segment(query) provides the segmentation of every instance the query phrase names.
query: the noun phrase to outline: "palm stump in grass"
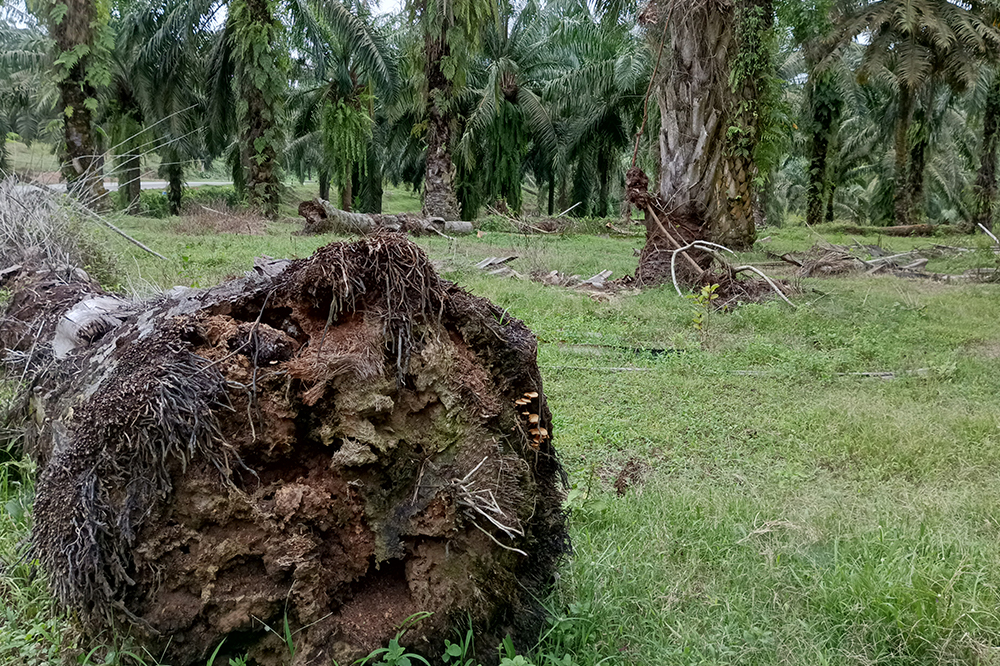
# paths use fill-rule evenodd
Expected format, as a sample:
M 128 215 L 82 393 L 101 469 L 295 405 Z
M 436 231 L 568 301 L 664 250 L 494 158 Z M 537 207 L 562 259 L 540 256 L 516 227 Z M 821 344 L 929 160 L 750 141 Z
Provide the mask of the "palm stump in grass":
M 487 643 L 509 633 L 533 641 L 543 616 L 538 601 L 568 546 L 562 505 L 563 473 L 550 441 L 551 426 L 531 331 L 490 303 L 438 278 L 424 254 L 400 234 L 378 234 L 359 242 L 328 245 L 308 259 L 277 265 L 209 290 L 176 289 L 149 302 L 129 303 L 103 295 L 79 273 L 24 269 L 7 275 L 12 294 L 0 340 L 29 364 L 32 375 L 30 451 L 41 467 L 35 507 L 34 547 L 58 598 L 99 641 L 126 630 L 157 657 L 176 665 L 200 663 L 224 640 L 221 655 L 248 655 L 259 663 L 343 664 L 386 643 L 411 615 L 429 611 L 402 639 L 417 652 L 439 655 L 443 639 L 473 621 L 488 660 Z

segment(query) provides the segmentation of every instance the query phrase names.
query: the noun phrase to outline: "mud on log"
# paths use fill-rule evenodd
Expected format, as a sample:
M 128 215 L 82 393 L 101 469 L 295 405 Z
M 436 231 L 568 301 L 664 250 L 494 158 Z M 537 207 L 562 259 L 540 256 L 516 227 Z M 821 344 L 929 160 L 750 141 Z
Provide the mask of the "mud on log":
M 59 601 L 79 617 L 89 635 L 126 630 L 151 652 L 176 665 L 200 663 L 224 640 L 221 656 L 247 654 L 259 664 L 288 663 L 284 641 L 268 628 L 289 623 L 297 647 L 293 664 L 346 663 L 387 642 L 406 618 L 420 611 L 433 612 L 405 635 L 403 643 L 436 656 L 454 627 L 475 623 L 481 660 L 497 652 L 488 644 L 508 632 L 528 643 L 536 639 L 543 614 L 538 602 L 568 546 L 562 503 L 565 478 L 551 443 L 551 419 L 536 362 L 536 340 L 523 323 L 436 276 L 423 252 L 399 234 L 379 233 L 359 242 L 327 245 L 311 257 L 206 290 L 179 288 L 142 304 L 109 297 L 80 273 L 36 265 L 5 273 L 11 294 L 0 340 L 32 378 L 29 452 L 39 463 L 33 545 Z
M 311 201 L 304 201 L 299 205 L 298 214 L 305 219 L 302 234 L 307 235 L 329 233 L 352 234 L 370 234 L 380 230 L 409 232 L 415 235 L 435 233 L 439 235 L 460 234 L 471 234 L 474 230 L 472 223 L 464 221 L 447 221 L 441 218 L 433 217 L 428 218 L 416 215 L 406 214 L 393 215 L 352 213 L 337 208 L 325 200 L 318 198 Z

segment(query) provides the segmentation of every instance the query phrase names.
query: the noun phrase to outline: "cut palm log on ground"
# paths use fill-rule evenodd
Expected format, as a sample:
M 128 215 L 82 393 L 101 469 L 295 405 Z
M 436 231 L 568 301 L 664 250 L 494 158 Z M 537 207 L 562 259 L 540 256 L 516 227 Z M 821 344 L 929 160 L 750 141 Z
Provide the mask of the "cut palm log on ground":
M 754 266 L 733 266 L 723 253 L 735 254 L 729 249 L 709 241 L 707 227 L 699 221 L 698 216 L 676 214 L 656 196 L 648 191 L 649 180 L 645 173 L 637 167 L 631 167 L 626 176 L 626 201 L 645 212 L 646 243 L 640 255 L 638 268 L 631 283 L 643 287 L 671 284 L 681 294 L 681 285 L 692 288 L 715 285 L 719 298 L 712 302 L 719 307 L 731 306 L 741 302 L 757 301 L 775 295 L 791 305 L 786 294 L 793 291 L 788 283 L 770 278 Z M 750 272 L 758 278 L 740 276 Z
M 533 645 L 545 620 L 540 602 L 569 546 L 562 504 L 566 479 L 552 445 L 552 421 L 536 360 L 536 340 L 526 326 L 496 306 L 437 277 L 424 253 L 401 234 L 378 232 L 358 242 L 330 244 L 303 261 L 261 261 L 247 276 L 207 290 L 178 288 L 142 303 L 105 293 L 81 271 L 37 255 L 0 268 L 9 297 L 0 328 L 12 375 L 23 378 L 30 416 L 26 448 L 40 468 L 34 511 L 33 549 L 59 602 L 81 621 L 84 633 L 97 645 L 123 633 L 149 653 L 176 666 L 203 664 L 219 645 L 218 663 L 246 655 L 251 663 L 268 664 L 289 658 L 285 640 L 268 627 L 283 627 L 295 644 L 295 664 L 350 662 L 387 643 L 407 619 L 426 611 L 401 639 L 411 650 L 440 656 L 444 640 L 473 625 L 484 656 L 510 631 L 522 646 Z
M 416 235 L 425 234 L 435 234 L 443 236 L 469 234 L 475 232 L 471 222 L 461 221 L 450 221 L 434 217 L 428 218 L 411 214 L 392 215 L 351 213 L 337 208 L 327 201 L 318 198 L 311 201 L 304 201 L 299 205 L 298 212 L 304 219 L 303 235 L 309 235 L 330 233 L 367 235 L 382 230 L 404 232 Z

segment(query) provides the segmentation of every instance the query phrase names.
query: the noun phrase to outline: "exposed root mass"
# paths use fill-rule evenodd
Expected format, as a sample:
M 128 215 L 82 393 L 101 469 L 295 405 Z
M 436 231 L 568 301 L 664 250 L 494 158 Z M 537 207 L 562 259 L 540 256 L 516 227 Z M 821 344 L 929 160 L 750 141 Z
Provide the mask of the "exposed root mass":
M 33 545 L 61 602 L 76 612 L 91 633 L 124 627 L 172 664 L 199 664 L 225 638 L 224 654 L 248 653 L 259 663 L 285 663 L 288 648 L 268 629 L 289 622 L 297 647 L 295 663 L 345 663 L 385 643 L 407 617 L 419 611 L 434 612 L 405 636 L 414 649 L 436 652 L 452 627 L 472 620 L 481 631 L 482 659 L 489 659 L 488 641 L 510 631 L 524 641 L 534 641 L 543 615 L 538 602 L 568 544 L 562 510 L 563 474 L 551 444 L 551 419 L 535 358 L 535 339 L 523 323 L 438 277 L 421 251 L 399 234 L 378 234 L 360 242 L 332 244 L 270 276 L 255 275 L 205 291 L 178 289 L 150 303 L 121 305 L 118 326 L 76 342 L 62 360 L 43 348 L 52 337 L 51 322 L 95 285 L 62 280 L 65 302 L 38 312 L 16 309 L 19 294 L 60 280 L 56 274 L 30 273 L 16 277 L 14 307 L 0 333 L 5 344 L 37 338 L 32 452 L 44 467 L 38 485 Z

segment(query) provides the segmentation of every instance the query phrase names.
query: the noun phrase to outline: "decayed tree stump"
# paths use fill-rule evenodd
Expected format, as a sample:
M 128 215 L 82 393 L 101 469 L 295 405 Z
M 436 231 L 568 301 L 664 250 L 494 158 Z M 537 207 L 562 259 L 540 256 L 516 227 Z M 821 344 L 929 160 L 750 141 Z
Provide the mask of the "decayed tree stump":
M 303 235 L 330 233 L 351 234 L 370 234 L 379 231 L 398 231 L 407 232 L 415 235 L 436 233 L 440 235 L 459 234 L 468 234 L 474 231 L 472 223 L 465 221 L 447 221 L 441 218 L 407 214 L 366 214 L 349 212 L 337 208 L 327 201 L 319 198 L 299 203 L 298 212 L 304 220 Z
M 207 290 L 179 288 L 145 303 L 128 302 L 104 294 L 81 273 L 28 264 L 5 274 L 11 296 L 0 339 L 30 371 L 30 450 L 40 465 L 32 542 L 58 600 L 77 614 L 89 634 L 127 630 L 151 652 L 176 665 L 200 663 L 224 640 L 221 656 L 247 653 L 259 663 L 289 663 L 288 649 L 277 633 L 287 619 L 296 647 L 293 664 L 345 663 L 387 642 L 406 618 L 421 611 L 433 612 L 403 637 L 414 649 L 436 654 L 455 625 L 465 628 L 471 616 L 483 660 L 496 653 L 488 643 L 509 632 L 529 642 L 535 640 L 542 615 L 538 602 L 568 544 L 561 506 L 565 481 L 550 440 L 551 420 L 535 358 L 536 340 L 525 326 L 488 302 L 438 278 L 422 251 L 400 235 L 379 233 L 362 241 L 327 245 L 309 259 L 268 265 L 247 277 Z

